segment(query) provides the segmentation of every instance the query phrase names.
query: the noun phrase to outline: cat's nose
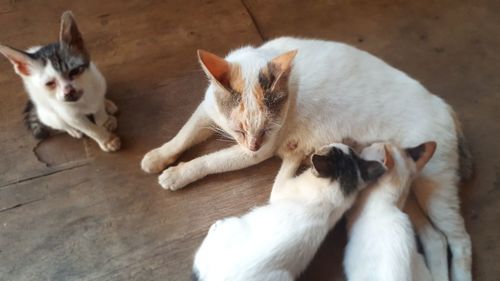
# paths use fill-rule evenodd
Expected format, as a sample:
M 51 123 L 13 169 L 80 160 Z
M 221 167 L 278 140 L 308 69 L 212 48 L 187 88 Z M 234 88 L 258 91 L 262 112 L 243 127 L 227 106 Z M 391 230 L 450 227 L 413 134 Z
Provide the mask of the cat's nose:
M 76 91 L 74 87 L 70 85 L 66 85 L 64 88 L 64 95 L 73 95 Z
M 259 150 L 260 148 L 260 146 L 251 145 L 249 148 L 252 152 L 255 152 Z
M 249 150 L 251 150 L 253 152 L 258 151 L 260 149 L 262 142 L 262 138 L 260 137 L 251 137 L 250 142 L 248 146 Z

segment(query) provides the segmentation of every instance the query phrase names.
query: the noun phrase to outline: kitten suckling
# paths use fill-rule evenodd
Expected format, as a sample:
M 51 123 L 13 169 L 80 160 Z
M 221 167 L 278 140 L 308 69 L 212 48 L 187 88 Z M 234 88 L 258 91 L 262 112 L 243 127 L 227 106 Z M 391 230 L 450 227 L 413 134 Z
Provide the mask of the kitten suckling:
M 344 144 L 332 144 L 323 148 L 311 157 L 312 167 L 295 177 L 298 166 L 297 162 L 285 159 L 275 183 L 269 204 L 259 207 L 240 217 L 232 217 L 220 220 L 212 225 L 205 239 L 196 254 L 193 269 L 193 279 L 207 281 L 232 281 L 293 280 L 305 269 L 329 231 L 353 203 L 357 193 L 367 184 L 381 176 L 386 171 L 380 162 L 363 160 Z
M 363 149 L 360 157 L 382 162 L 388 171 L 374 183 L 362 191 L 353 207 L 347 214 L 349 238 L 345 253 L 344 266 L 348 281 L 420 281 L 433 280 L 421 254 L 418 253 L 415 238 L 415 234 L 410 219 L 401 209 L 406 203 L 411 184 L 435 152 L 436 142 L 428 142 L 408 149 L 402 149 L 395 145 L 387 143 L 376 143 Z M 417 202 L 407 202 L 415 205 Z M 416 200 L 411 196 L 409 200 Z
M 24 122 L 35 138 L 40 139 L 47 137 L 52 129 L 66 132 L 73 137 L 79 138 L 85 135 L 95 140 L 104 151 L 117 151 L 121 145 L 120 139 L 113 133 L 117 126 L 117 120 L 113 115 L 119 109 L 110 101 L 105 99 L 106 85 L 105 79 L 92 61 L 86 48 L 81 34 L 71 12 L 67 11 L 62 14 L 59 41 L 48 45 L 32 47 L 25 51 L 20 50 L 0 44 L 0 51 L 12 64 L 16 73 L 21 77 L 29 97 L 24 113 Z

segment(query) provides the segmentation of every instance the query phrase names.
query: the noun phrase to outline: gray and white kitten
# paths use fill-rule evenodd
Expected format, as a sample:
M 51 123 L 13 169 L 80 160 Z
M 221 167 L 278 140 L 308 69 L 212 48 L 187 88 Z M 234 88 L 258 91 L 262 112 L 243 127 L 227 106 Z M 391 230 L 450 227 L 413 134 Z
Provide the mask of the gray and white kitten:
M 16 72 L 22 79 L 30 99 L 25 109 L 25 123 L 35 137 L 40 139 L 48 136 L 49 128 L 66 132 L 77 139 L 85 135 L 96 141 L 103 150 L 108 152 L 118 150 L 121 145 L 120 139 L 113 132 L 117 126 L 117 119 L 113 116 L 118 110 L 115 104 L 109 100 L 105 99 L 106 81 L 98 69 L 92 62 L 74 18 L 69 10 L 62 14 L 59 42 L 43 46 L 30 47 L 26 52 L 0 44 L 0 51 L 13 65 Z

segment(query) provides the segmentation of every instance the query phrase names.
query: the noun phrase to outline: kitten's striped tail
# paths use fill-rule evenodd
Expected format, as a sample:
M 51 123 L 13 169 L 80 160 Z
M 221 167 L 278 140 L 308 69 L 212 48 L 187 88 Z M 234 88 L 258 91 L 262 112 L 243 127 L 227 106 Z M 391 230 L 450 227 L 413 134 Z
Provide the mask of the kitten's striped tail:
M 50 133 L 49 128 L 42 123 L 41 122 L 38 117 L 37 111 L 35 106 L 31 100 L 28 100 L 26 104 L 25 108 L 23 112 L 24 116 L 24 123 L 27 128 L 32 134 L 35 138 L 40 140 L 44 139 L 48 137 Z

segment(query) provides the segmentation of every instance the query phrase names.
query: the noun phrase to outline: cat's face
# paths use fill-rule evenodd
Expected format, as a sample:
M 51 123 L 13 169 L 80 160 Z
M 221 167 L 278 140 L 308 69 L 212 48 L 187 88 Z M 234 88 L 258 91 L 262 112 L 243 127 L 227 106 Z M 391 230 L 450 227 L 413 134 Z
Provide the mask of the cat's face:
M 269 61 L 264 65 L 258 68 L 253 67 L 246 64 L 231 63 L 213 54 L 203 51 L 199 51 L 199 61 L 210 80 L 215 93 L 216 105 L 219 111 L 226 120 L 228 133 L 242 146 L 253 152 L 257 151 L 278 133 L 286 115 L 288 103 L 288 79 L 292 65 L 292 61 L 296 54 L 296 51 L 287 52 Z
M 364 159 L 358 155 L 347 145 L 339 143 L 335 143 L 323 147 L 311 156 L 311 160 L 313 172 L 317 177 L 330 179 L 333 183 L 337 183 L 345 196 L 353 194 L 368 183 L 377 179 L 385 173 L 386 169 L 381 161 Z
M 65 102 L 75 102 L 79 100 L 84 93 L 83 85 L 85 84 L 87 78 L 87 73 L 90 63 L 90 58 L 85 48 L 82 37 L 79 31 L 71 12 L 66 12 L 62 14 L 61 24 L 60 39 L 58 43 L 51 44 L 40 48 L 33 48 L 27 52 L 22 51 L 2 45 L 0 45 L 0 52 L 9 59 L 14 66 L 15 71 L 21 76 L 30 89 L 32 89 L 31 94 L 41 95 L 45 98 L 50 98 Z

